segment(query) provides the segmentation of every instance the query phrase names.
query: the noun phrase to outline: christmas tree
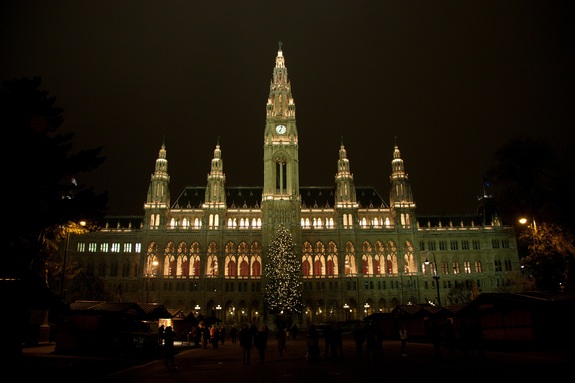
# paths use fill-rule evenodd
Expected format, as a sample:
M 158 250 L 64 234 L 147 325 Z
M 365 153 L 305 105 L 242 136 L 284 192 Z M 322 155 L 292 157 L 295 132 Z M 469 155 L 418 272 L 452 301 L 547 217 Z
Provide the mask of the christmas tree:
M 270 245 L 267 264 L 265 266 L 264 274 L 267 279 L 267 283 L 265 287 L 264 298 L 266 303 L 273 313 L 297 313 L 301 312 L 301 287 L 300 272 L 301 262 L 297 259 L 296 255 L 293 251 L 294 245 L 291 232 L 285 226 L 280 225 L 273 240 Z

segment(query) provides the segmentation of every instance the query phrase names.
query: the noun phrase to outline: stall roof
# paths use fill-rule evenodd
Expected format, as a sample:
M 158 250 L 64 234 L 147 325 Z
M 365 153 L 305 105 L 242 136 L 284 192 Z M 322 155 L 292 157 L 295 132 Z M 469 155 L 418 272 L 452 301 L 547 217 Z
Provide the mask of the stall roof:
M 144 320 L 157 320 L 161 318 L 172 318 L 171 314 L 166 310 L 164 306 L 154 303 L 148 303 L 140 304 L 132 302 L 117 302 L 95 301 L 77 301 L 70 304 L 70 309 L 71 313 L 100 313 L 124 315 Z

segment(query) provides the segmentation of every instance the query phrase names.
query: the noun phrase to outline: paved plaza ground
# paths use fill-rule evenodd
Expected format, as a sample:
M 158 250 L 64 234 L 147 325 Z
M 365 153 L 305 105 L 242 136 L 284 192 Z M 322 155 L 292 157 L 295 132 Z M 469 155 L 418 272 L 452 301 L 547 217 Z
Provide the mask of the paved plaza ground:
M 11 367 L 18 368 L 20 379 L 27 381 L 34 379 L 51 378 L 61 383 L 74 382 L 110 383 L 147 382 L 164 383 L 223 382 L 227 383 L 244 382 L 289 383 L 298 382 L 360 382 L 368 380 L 412 382 L 426 380 L 448 382 L 486 382 L 491 380 L 503 381 L 508 379 L 532 381 L 536 376 L 544 376 L 546 380 L 572 375 L 573 354 L 550 351 L 486 351 L 483 356 L 467 354 L 458 349 L 453 355 L 442 349 L 440 359 L 436 358 L 432 345 L 425 343 L 408 343 L 406 356 L 401 356 L 399 340 L 384 340 L 384 353 L 373 360 L 368 360 L 364 344 L 362 355 L 357 355 L 355 345 L 349 336 L 344 339 L 343 358 L 323 358 L 315 363 L 306 359 L 307 346 L 304 334 L 296 339 L 288 339 L 286 352 L 280 356 L 272 333 L 268 346 L 264 363 L 260 364 L 256 348 L 252 349 L 250 365 L 244 365 L 242 359 L 242 349 L 239 344 L 233 344 L 228 341 L 216 349 L 210 347 L 204 349 L 185 344 L 178 344 L 176 357 L 177 371 L 171 371 L 166 368 L 161 357 L 146 359 L 107 357 L 79 357 L 54 354 L 54 345 L 44 345 L 25 349 L 21 360 Z M 319 344 L 323 352 L 323 338 Z

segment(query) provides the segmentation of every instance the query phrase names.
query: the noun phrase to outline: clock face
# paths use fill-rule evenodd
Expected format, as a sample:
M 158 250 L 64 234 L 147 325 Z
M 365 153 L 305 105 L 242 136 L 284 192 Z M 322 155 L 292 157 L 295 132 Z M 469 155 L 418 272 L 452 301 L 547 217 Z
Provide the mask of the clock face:
M 277 125 L 276 128 L 276 132 L 279 134 L 285 134 L 286 130 L 286 127 L 283 125 Z

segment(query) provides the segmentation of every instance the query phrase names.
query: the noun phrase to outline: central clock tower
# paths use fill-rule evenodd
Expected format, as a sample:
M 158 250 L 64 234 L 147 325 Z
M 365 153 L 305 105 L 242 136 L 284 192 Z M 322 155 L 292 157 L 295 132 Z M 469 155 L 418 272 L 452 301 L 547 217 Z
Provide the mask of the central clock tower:
M 291 231 L 294 241 L 298 244 L 301 237 L 299 181 L 298 137 L 296 125 L 295 112 L 295 104 L 292 96 L 291 89 L 282 49 L 282 45 L 280 41 L 266 108 L 266 124 L 264 136 L 264 184 L 262 198 L 262 236 L 265 244 L 271 241 L 278 226 L 282 224 Z

